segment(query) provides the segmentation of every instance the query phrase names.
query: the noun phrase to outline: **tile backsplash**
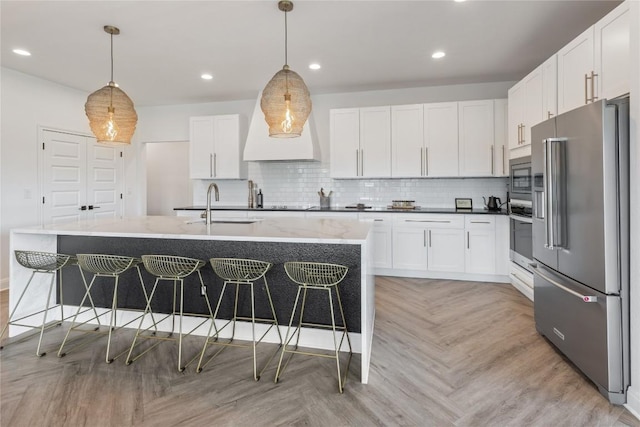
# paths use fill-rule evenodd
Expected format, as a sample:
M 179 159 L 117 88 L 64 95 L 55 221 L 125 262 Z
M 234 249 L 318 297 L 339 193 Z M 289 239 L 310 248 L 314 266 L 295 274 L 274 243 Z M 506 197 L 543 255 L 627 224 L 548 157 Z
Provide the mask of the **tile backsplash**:
M 472 198 L 474 208 L 483 207 L 483 196 L 495 196 L 506 202 L 508 178 L 443 178 L 401 179 L 333 179 L 329 177 L 329 163 L 305 162 L 249 162 L 249 176 L 263 192 L 265 208 L 273 205 L 304 206 L 319 206 L 318 190 L 323 187 L 326 193 L 332 190 L 331 205 L 342 206 L 357 203 L 364 203 L 374 206 L 386 206 L 393 200 L 415 200 L 417 206 L 440 208 L 454 208 L 454 198 Z M 248 188 L 246 180 L 214 180 L 219 187 L 220 197 L 219 205 L 234 205 L 245 206 L 248 201 Z M 193 205 L 202 205 L 206 204 L 206 191 L 211 180 L 196 180 L 193 186 Z

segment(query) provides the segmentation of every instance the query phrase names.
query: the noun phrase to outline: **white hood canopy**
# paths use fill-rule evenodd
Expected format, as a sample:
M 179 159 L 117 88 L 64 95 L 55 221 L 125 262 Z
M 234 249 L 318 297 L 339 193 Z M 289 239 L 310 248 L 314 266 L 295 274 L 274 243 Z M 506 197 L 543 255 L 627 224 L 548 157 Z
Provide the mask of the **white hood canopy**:
M 260 104 L 262 93 L 259 93 L 249 127 L 248 134 L 245 146 L 243 160 L 246 161 L 281 161 L 286 160 L 290 161 L 303 160 L 319 160 L 319 151 L 313 137 L 310 124 L 311 120 L 311 115 L 304 125 L 302 133 L 300 137 L 292 138 L 275 138 L 269 137 L 269 128 L 265 120 Z

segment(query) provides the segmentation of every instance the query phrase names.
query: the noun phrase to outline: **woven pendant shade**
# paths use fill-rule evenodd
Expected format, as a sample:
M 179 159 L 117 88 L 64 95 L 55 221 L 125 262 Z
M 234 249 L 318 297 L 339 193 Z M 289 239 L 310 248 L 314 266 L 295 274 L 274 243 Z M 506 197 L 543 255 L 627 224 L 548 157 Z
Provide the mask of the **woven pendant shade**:
M 312 106 L 309 90 L 301 77 L 295 72 L 289 69 L 286 65 L 283 69 L 277 72 L 264 88 L 261 101 L 261 108 L 265 116 L 265 120 L 269 127 L 269 137 L 285 138 L 298 137 L 302 134 L 303 127 L 310 114 Z M 291 99 L 288 106 L 290 114 L 290 127 L 283 125 L 287 119 L 287 98 Z M 288 93 L 289 97 L 284 96 Z
M 91 130 L 96 137 L 98 143 L 115 144 L 130 144 L 137 124 L 137 115 L 132 101 L 124 91 L 112 84 L 110 84 L 90 94 L 85 105 L 85 111 L 90 123 Z M 109 136 L 105 125 L 109 119 L 109 109 L 111 105 L 113 108 L 113 121 L 117 124 L 118 130 L 114 136 Z

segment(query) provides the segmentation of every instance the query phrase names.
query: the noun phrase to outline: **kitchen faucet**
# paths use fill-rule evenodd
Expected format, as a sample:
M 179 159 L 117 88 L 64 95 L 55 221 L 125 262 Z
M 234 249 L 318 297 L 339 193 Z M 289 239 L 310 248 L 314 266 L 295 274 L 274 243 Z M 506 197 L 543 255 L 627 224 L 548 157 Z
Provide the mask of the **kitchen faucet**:
M 208 226 L 211 222 L 211 190 L 214 189 L 215 191 L 215 200 L 219 202 L 219 193 L 218 186 L 214 183 L 212 182 L 209 186 L 207 192 L 207 204 L 206 211 L 205 222 Z

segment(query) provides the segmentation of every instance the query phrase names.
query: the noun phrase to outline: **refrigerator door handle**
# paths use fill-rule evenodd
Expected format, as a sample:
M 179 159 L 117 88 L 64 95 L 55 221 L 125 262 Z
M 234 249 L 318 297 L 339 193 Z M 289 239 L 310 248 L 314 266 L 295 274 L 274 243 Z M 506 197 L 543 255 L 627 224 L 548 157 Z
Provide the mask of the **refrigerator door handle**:
M 559 249 L 563 248 L 564 241 L 563 236 L 563 218 L 564 212 L 561 212 L 563 205 L 561 198 L 563 197 L 564 173 L 564 157 L 566 138 L 548 138 L 543 141 L 544 158 L 545 166 L 545 180 L 544 180 L 546 199 L 546 210 L 545 225 L 546 231 L 545 248 L 552 249 Z
M 549 154 L 549 143 L 546 138 L 543 142 L 543 168 L 544 173 L 543 186 L 544 198 L 546 199 L 543 205 L 544 212 L 543 216 L 544 220 L 545 236 L 544 247 L 548 249 L 553 249 L 551 245 L 550 230 L 551 217 L 550 190 L 549 179 L 550 181 Z
M 553 285 L 566 292 L 579 298 L 586 303 L 590 303 L 597 302 L 597 296 L 590 296 L 581 294 L 563 285 L 551 278 L 546 275 L 542 274 L 539 268 L 534 264 L 530 264 L 530 266 L 533 270 L 534 274 L 536 274 Z

